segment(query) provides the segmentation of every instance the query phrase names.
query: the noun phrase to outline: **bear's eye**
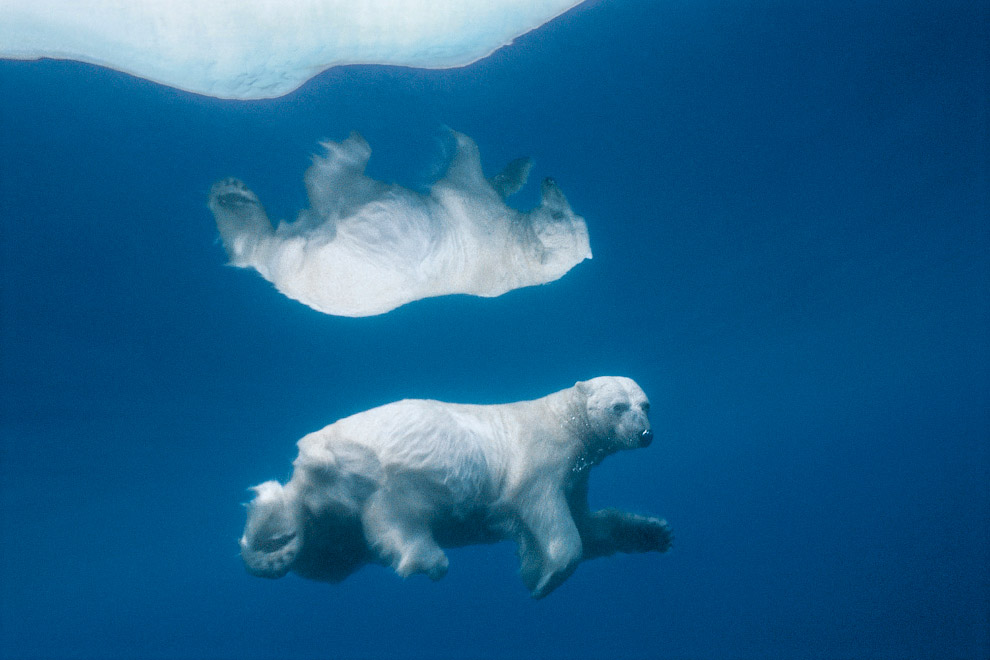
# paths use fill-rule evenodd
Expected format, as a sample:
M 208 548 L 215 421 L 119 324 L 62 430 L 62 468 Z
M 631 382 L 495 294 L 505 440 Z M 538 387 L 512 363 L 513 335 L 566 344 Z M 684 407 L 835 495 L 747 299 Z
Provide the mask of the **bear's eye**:
M 624 413 L 625 411 L 629 410 L 629 404 L 625 403 L 617 403 L 612 405 L 611 410 L 613 413 L 618 414 Z
M 644 413 L 648 413 L 650 409 L 650 405 L 649 402 L 643 402 L 645 403 L 641 404 L 641 409 L 642 409 Z

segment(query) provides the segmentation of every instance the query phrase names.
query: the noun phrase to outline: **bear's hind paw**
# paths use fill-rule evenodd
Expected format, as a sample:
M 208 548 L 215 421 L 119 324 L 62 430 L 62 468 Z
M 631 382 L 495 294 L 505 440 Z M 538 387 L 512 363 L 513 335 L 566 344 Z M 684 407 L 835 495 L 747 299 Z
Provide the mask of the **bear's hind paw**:
M 447 557 L 439 547 L 435 547 L 427 551 L 418 551 L 406 553 L 395 568 L 397 574 L 405 578 L 417 573 L 426 574 L 432 581 L 438 581 L 446 575 L 449 565 L 449 561 Z
M 237 208 L 245 206 L 260 206 L 260 202 L 258 198 L 244 183 L 237 179 L 233 178 L 228 178 L 218 182 L 212 187 L 210 195 L 211 201 L 221 207 L 233 208 Z
M 252 543 L 243 537 L 240 542 L 242 558 L 249 573 L 258 577 L 279 578 L 285 575 L 290 569 L 297 557 L 301 546 L 300 540 L 296 534 L 290 533 L 279 536 L 265 539 Z

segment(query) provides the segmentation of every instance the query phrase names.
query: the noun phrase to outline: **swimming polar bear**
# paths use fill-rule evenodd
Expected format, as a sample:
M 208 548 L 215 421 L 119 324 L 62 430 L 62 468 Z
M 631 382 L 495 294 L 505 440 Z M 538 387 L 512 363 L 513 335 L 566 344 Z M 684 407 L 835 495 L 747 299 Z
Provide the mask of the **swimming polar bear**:
M 536 400 L 498 405 L 465 405 L 426 400 L 403 400 L 350 416 L 300 439 L 292 477 L 285 486 L 272 480 L 255 487 L 240 548 L 248 572 L 261 577 L 278 578 L 290 571 L 314 580 L 339 582 L 368 562 L 389 565 L 403 578 L 420 572 L 437 581 L 447 573 L 448 559 L 441 548 L 510 540 L 517 542 L 523 581 L 535 599 L 545 596 L 562 583 L 582 560 L 624 552 L 668 551 L 673 537 L 666 521 L 611 509 L 590 511 L 587 500 L 589 470 L 614 451 L 648 446 L 654 437 L 648 418 L 649 401 L 639 386 L 627 377 L 599 377 Z
M 493 297 L 519 287 L 546 283 L 560 278 L 582 260 L 592 258 L 585 220 L 574 214 L 562 192 L 550 178 L 543 181 L 541 203 L 526 214 L 506 206 L 505 199 L 523 187 L 533 163 L 519 158 L 490 180 L 483 177 L 477 145 L 466 136 L 455 132 L 456 150 L 445 176 L 433 184 L 427 195 L 372 179 L 363 174 L 372 150 L 357 132 L 340 143 L 324 142 L 325 156 L 317 157 L 304 176 L 311 207 L 301 212 L 295 222 L 283 223 L 275 231 L 257 196 L 236 179 L 224 179 L 213 186 L 208 200 L 232 266 L 254 268 L 284 294 L 326 314 L 354 317 L 376 315 L 421 298 L 459 293 Z

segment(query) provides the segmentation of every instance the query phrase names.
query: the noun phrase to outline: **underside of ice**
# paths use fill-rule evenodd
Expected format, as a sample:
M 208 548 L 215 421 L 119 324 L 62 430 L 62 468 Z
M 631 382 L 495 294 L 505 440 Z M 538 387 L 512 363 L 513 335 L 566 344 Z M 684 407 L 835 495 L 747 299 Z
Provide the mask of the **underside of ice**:
M 334 66 L 350 64 L 381 64 L 428 68 L 446 68 L 468 65 L 579 4 L 583 0 L 173 0 L 153 2 L 129 2 L 117 0 L 4 0 L 0 5 L 0 59 L 70 59 L 104 66 L 177 88 L 219 98 L 255 99 L 279 97 L 292 91 L 317 74 Z

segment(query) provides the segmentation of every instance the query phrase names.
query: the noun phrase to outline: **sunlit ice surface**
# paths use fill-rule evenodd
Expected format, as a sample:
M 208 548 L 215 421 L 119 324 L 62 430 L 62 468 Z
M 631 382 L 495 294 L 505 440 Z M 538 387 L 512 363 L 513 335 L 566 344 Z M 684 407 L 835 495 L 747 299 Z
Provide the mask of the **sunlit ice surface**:
M 272 98 L 285 95 L 328 68 L 349 64 L 377 64 L 429 68 L 447 68 L 467 65 L 488 55 L 580 3 L 578 0 L 75 0 L 0 0 L 0 59 L 70 59 L 103 66 L 180 89 L 221 98 L 246 99 Z

